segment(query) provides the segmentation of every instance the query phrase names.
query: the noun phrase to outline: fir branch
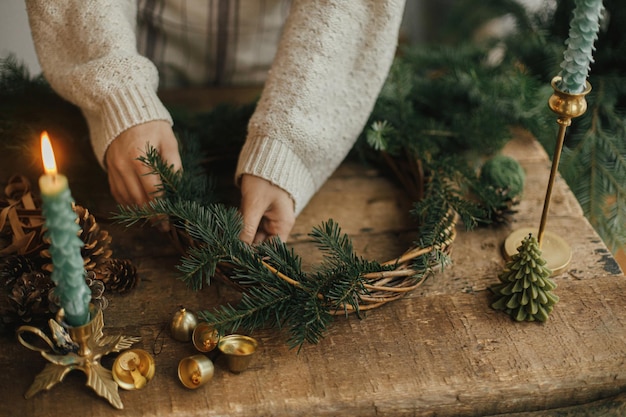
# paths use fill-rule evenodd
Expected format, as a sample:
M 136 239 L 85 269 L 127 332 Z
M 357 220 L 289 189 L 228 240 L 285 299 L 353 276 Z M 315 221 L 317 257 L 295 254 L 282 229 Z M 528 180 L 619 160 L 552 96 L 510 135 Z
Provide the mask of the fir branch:
M 588 112 L 571 127 L 566 147 L 564 147 L 560 171 L 576 196 L 586 216 L 611 249 L 615 250 L 626 245 L 626 146 L 625 142 L 626 130 L 621 112 L 614 107 L 617 97 L 626 93 L 626 89 L 622 86 L 619 79 L 611 78 L 601 78 L 594 89 L 594 93 L 588 96 Z
M 316 243 L 316 244 L 325 254 L 325 260 L 329 262 L 332 267 L 339 267 L 345 264 L 357 262 L 356 256 L 353 251 L 352 242 L 350 238 L 341 232 L 341 227 L 331 219 L 319 226 L 315 227 L 309 235 Z
M 188 284 L 190 288 L 196 291 L 201 289 L 204 281 L 210 284 L 210 277 L 214 276 L 218 264 L 220 260 L 220 254 L 212 252 L 204 247 L 189 247 L 186 254 L 181 259 L 180 263 L 176 268 L 184 274 L 179 278 Z
M 216 265 L 221 262 L 231 261 L 233 251 L 246 252 L 245 245 L 238 237 L 242 227 L 241 217 L 237 210 L 220 204 L 213 204 L 204 206 L 192 201 L 156 199 L 143 206 L 118 206 L 118 213 L 112 218 L 128 226 L 143 222 L 148 222 L 156 218 L 167 216 L 175 227 L 182 228 L 193 239 L 200 244 L 200 248 L 190 247 L 186 256 L 182 258 L 180 269 L 184 274 L 182 278 L 192 288 L 197 289 L 201 288 L 203 280 L 210 284 L 210 277 L 215 271 Z
M 49 93 L 52 91 L 42 76 L 32 77 L 28 68 L 25 64 L 19 62 L 17 58 L 14 54 L 10 54 L 0 60 L 0 91 L 3 97 L 12 96 L 21 96 L 26 92 L 31 92 L 41 89 Z
M 179 191 L 183 182 L 182 179 L 182 171 L 174 171 L 172 164 L 167 164 L 162 158 L 158 150 L 149 144 L 145 150 L 145 154 L 137 158 L 142 164 L 150 169 L 145 175 L 156 175 L 160 177 L 160 182 L 155 193 L 155 196 L 165 193 L 167 197 L 176 195 Z
M 230 305 L 217 307 L 213 312 L 205 311 L 201 312 L 200 316 L 211 325 L 216 327 L 220 332 L 234 331 L 240 328 L 249 332 L 266 327 L 286 328 L 290 334 L 288 341 L 290 348 L 301 347 L 305 342 L 317 343 L 325 331 L 332 318 L 328 308 L 322 297 L 302 286 L 291 284 L 279 278 L 266 269 L 254 273 L 254 284 L 247 288 L 244 292 L 241 300 L 236 307 Z M 247 276 L 250 271 L 243 269 L 239 271 Z
M 288 345 L 292 348 L 298 347 L 298 352 L 305 342 L 315 344 L 322 338 L 333 318 L 327 306 L 324 301 L 316 297 L 307 297 L 303 299 L 294 298 L 294 303 L 290 304 L 292 307 L 291 311 L 286 315 L 286 323 L 290 328 L 290 336 L 288 340 Z
M 198 148 L 198 143 L 189 133 L 180 133 L 179 138 L 179 147 L 184 169 L 175 171 L 173 165 L 163 160 L 157 149 L 150 145 L 147 146 L 144 154 L 136 158 L 150 170 L 144 175 L 159 175 L 160 181 L 155 194 L 167 199 L 176 199 L 192 201 L 196 201 L 202 204 L 207 204 L 217 201 L 214 192 L 214 181 L 212 177 L 205 175 L 201 166 L 202 153 Z
M 250 332 L 266 326 L 270 326 L 275 325 L 279 328 L 283 321 L 281 311 L 284 311 L 286 305 L 291 303 L 292 295 L 288 293 L 277 293 L 273 288 L 263 287 L 252 287 L 243 294 L 242 298 L 238 305 L 234 306 L 230 304 L 217 306 L 212 312 L 207 310 L 200 311 L 198 314 L 200 318 L 216 328 L 222 334 L 238 331 L 240 329 Z
M 348 304 L 358 315 L 361 296 L 368 294 L 363 275 L 372 272 L 379 272 L 391 268 L 382 266 L 377 262 L 368 261 L 356 255 L 353 249 L 352 242 L 348 235 L 342 233 L 338 224 L 331 219 L 318 227 L 315 227 L 309 235 L 324 254 L 324 261 L 314 282 L 318 283 L 318 291 L 324 294 L 326 298 L 331 304 L 330 309 L 346 311 Z
M 261 243 L 256 247 L 256 251 L 261 258 L 265 259 L 268 264 L 272 266 L 275 271 L 279 271 L 292 279 L 296 282 L 301 282 L 307 279 L 306 274 L 303 273 L 301 267 L 301 257 L 294 253 L 294 248 L 290 249 L 277 237 Z

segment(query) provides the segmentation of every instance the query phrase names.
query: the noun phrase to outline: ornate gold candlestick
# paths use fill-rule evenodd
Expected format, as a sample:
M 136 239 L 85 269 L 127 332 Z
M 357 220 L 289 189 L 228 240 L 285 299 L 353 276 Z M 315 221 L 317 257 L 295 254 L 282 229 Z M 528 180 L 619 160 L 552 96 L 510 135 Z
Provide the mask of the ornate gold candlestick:
M 536 233 L 537 239 L 548 266 L 556 275 L 565 269 L 571 258 L 571 249 L 567 243 L 556 234 L 545 231 L 552 191 L 556 177 L 567 128 L 571 123 L 571 119 L 583 115 L 588 107 L 585 97 L 591 90 L 591 85 L 587 82 L 583 92 L 574 94 L 561 91 L 558 86 L 562 78 L 558 76 L 553 78 L 551 83 L 554 92 L 548 101 L 549 108 L 558 115 L 557 120 L 559 127 L 549 180 L 546 192 L 542 214 L 538 231 L 532 228 L 525 228 L 514 231 L 506 240 L 504 246 L 504 255 L 508 260 L 515 253 L 520 242 L 530 233 Z
M 48 390 L 63 380 L 66 374 L 76 369 L 85 373 L 87 377 L 86 385 L 92 388 L 98 395 L 107 399 L 112 406 L 119 409 L 124 409 L 118 391 L 118 385 L 113 378 L 111 371 L 103 367 L 99 362 L 102 357 L 112 352 L 118 352 L 129 347 L 140 340 L 140 337 L 117 336 L 103 336 L 103 330 L 104 324 L 102 311 L 90 304 L 90 313 L 91 321 L 82 326 L 76 327 L 64 326 L 62 315 L 57 316 L 56 320 L 49 319 L 50 328 L 54 342 L 41 330 L 32 326 L 22 326 L 18 328 L 17 335 L 19 342 L 24 346 L 34 351 L 38 351 L 49 362 L 37 376 L 25 395 L 27 399 L 44 390 Z M 43 341 L 48 346 L 43 348 L 34 345 L 24 339 L 24 333 L 31 333 Z

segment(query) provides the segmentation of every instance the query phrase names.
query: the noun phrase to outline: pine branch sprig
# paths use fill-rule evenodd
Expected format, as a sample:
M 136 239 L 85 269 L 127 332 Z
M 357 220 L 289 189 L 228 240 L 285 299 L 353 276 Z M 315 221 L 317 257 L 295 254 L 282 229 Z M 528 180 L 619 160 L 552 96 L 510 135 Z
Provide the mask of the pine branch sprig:
M 287 305 L 291 303 L 293 298 L 292 294 L 287 292 L 278 292 L 275 288 L 259 286 L 257 287 L 251 287 L 244 292 L 237 306 L 229 304 L 217 306 L 212 310 L 203 310 L 198 313 L 199 317 L 213 326 L 222 334 L 243 330 L 249 332 L 265 327 L 274 325 L 280 328 L 284 321 L 282 312 L 285 311 Z
M 155 195 L 164 196 L 169 199 L 177 199 L 198 202 L 202 204 L 207 204 L 218 201 L 215 195 L 215 183 L 212 177 L 205 175 L 201 163 L 203 156 L 198 143 L 186 133 L 178 134 L 181 158 L 185 170 L 174 170 L 173 165 L 163 160 L 156 148 L 149 146 L 145 149 L 145 153 L 136 159 L 150 170 L 144 175 L 158 175 L 161 179 Z

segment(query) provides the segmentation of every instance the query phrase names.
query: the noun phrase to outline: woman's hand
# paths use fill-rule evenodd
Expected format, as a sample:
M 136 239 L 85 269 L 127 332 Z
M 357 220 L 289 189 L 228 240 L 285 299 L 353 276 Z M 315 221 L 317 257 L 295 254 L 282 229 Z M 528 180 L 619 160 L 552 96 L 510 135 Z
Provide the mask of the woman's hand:
M 244 226 L 239 238 L 248 244 L 258 243 L 277 235 L 283 242 L 287 241 L 289 234 L 295 223 L 295 213 L 294 202 L 288 193 L 281 188 L 260 177 L 244 174 L 241 180 L 241 203 L 240 210 L 242 214 Z
M 148 145 L 155 148 L 160 154 L 164 161 L 172 165 L 175 171 L 181 169 L 181 161 L 176 138 L 169 123 L 161 120 L 144 123 L 131 127 L 119 135 L 110 145 L 105 156 L 105 160 L 111 193 L 117 202 L 122 205 L 140 205 L 146 203 L 155 197 L 161 180 L 157 175 L 149 175 L 150 169 L 136 158 L 145 155 Z

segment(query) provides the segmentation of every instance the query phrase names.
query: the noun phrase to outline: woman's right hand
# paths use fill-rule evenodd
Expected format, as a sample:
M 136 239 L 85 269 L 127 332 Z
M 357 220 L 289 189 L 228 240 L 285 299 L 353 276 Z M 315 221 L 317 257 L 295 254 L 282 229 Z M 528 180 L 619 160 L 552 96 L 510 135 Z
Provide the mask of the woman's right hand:
M 162 180 L 158 176 L 150 173 L 150 169 L 136 158 L 144 156 L 149 144 L 155 148 L 160 154 L 164 161 L 173 166 L 175 171 L 181 169 L 182 165 L 178 147 L 178 142 L 168 121 L 157 120 L 148 122 L 134 126 L 121 133 L 108 147 L 105 158 L 110 189 L 115 200 L 122 205 L 142 205 L 157 197 L 158 187 Z

